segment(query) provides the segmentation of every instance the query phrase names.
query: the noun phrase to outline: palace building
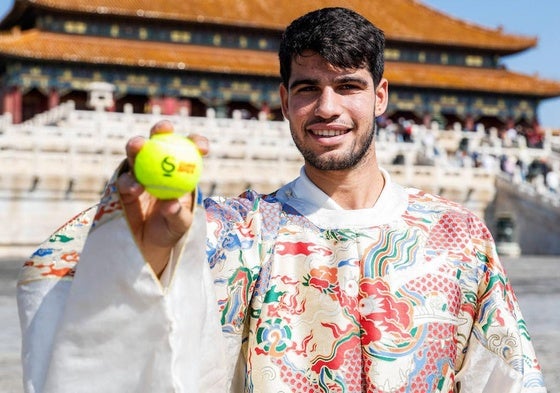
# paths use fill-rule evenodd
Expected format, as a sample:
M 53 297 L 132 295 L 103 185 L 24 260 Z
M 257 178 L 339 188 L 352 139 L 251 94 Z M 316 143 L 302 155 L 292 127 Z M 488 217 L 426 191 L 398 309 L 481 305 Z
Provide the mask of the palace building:
M 163 0 L 15 0 L 13 7 L 0 23 L 0 113 L 11 112 L 14 122 L 18 123 L 68 100 L 74 100 L 77 109 L 87 109 L 89 87 L 92 82 L 104 82 L 113 85 L 115 102 L 111 110 L 119 112 L 128 102 L 136 113 L 147 112 L 157 104 L 165 115 L 187 110 L 190 115 L 203 116 L 208 108 L 214 108 L 218 117 L 229 117 L 236 108 L 247 117 L 256 117 L 261 112 L 267 113 L 270 119 L 281 119 L 277 51 L 282 30 L 291 20 L 312 9 L 342 5 L 355 9 L 384 30 L 387 38 L 385 75 L 390 83 L 390 103 L 387 116 L 393 119 L 405 118 L 420 122 L 440 121 L 444 124 L 462 123 L 469 130 L 478 122 L 487 127 L 538 124 L 537 107 L 543 99 L 560 96 L 560 82 L 518 73 L 503 67 L 502 58 L 535 47 L 537 38 L 507 34 L 500 29 L 491 29 L 451 17 L 414 0 L 346 0 L 311 0 L 274 5 L 264 0 Z

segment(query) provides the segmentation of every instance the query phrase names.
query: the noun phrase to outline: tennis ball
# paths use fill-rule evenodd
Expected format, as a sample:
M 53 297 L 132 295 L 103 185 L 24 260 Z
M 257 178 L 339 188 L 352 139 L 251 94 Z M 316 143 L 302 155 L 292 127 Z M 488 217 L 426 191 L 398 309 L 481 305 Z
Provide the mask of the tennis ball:
M 145 188 L 149 193 L 159 199 L 176 199 L 189 192 L 193 191 L 196 187 L 202 171 L 202 156 L 194 143 L 187 138 L 173 133 L 153 134 L 144 144 L 135 159 L 134 172 L 136 178 Z

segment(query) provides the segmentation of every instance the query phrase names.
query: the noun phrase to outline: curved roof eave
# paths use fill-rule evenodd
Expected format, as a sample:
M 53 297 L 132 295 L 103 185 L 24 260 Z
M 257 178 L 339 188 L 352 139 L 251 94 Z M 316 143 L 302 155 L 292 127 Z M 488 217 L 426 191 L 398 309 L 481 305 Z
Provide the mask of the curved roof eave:
M 224 48 L 168 43 L 139 41 L 119 39 L 59 34 L 32 29 L 22 32 L 16 30 L 9 34 L 0 35 L 0 53 L 7 57 L 35 60 L 124 66 L 182 70 L 221 73 L 235 73 L 268 77 L 277 77 L 277 54 L 273 52 L 266 52 L 251 50 L 242 50 L 244 55 L 240 56 L 240 50 Z
M 81 12 L 142 18 L 171 20 L 183 22 L 202 22 L 281 31 L 290 21 L 308 11 L 319 8 L 333 6 L 344 6 L 355 9 L 384 30 L 388 40 L 440 45 L 454 45 L 464 48 L 481 48 L 502 53 L 515 53 L 536 46 L 536 38 L 505 33 L 500 29 L 493 29 L 465 21 L 443 13 L 416 0 L 392 0 L 388 2 L 384 0 L 307 0 L 303 2 L 290 3 L 290 7 L 271 7 L 268 0 L 221 0 L 219 7 L 215 1 L 201 0 L 171 0 L 163 1 L 141 0 L 33 0 L 15 0 L 18 4 L 71 12 Z
M 33 60 L 153 68 L 256 76 L 278 78 L 279 74 L 277 54 L 273 52 L 154 42 L 60 34 L 33 29 L 21 32 L 0 35 L 0 53 L 7 57 Z M 506 94 L 519 94 L 544 98 L 560 96 L 560 82 L 551 81 L 517 73 L 502 69 L 490 69 L 394 62 L 386 62 L 386 76 L 392 85 L 456 90 L 481 91 Z

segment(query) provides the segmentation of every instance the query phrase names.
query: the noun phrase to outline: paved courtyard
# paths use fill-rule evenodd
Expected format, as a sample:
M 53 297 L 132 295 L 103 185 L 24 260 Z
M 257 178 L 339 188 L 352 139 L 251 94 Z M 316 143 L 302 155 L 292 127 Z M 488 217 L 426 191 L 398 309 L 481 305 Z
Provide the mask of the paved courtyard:
M 531 334 L 533 338 L 535 348 L 543 370 L 549 393 L 560 393 L 560 318 L 560 257 L 524 257 L 517 259 L 505 259 L 504 263 L 516 292 Z M 15 291 L 16 279 L 23 257 L 19 256 L 15 257 L 3 256 L 0 260 L 0 393 L 22 393 L 21 380 L 21 372 L 19 362 L 20 341 L 19 326 L 15 301 Z

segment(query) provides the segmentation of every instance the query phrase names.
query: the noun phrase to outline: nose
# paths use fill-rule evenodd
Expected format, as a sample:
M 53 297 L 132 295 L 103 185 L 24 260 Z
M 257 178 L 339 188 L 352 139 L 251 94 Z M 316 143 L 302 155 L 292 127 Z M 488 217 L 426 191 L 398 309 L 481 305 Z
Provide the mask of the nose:
M 321 92 L 317 100 L 315 109 L 314 114 L 319 117 L 326 119 L 339 115 L 341 110 L 340 95 L 336 93 L 336 91 L 329 87 L 325 87 Z

